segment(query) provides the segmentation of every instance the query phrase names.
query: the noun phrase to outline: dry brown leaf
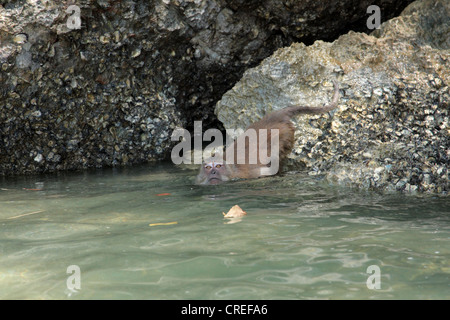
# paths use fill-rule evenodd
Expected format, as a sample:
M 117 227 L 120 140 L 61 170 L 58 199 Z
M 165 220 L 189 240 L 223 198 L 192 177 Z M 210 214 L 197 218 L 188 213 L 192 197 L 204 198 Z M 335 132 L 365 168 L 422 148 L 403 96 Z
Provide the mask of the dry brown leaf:
M 236 218 L 241 217 L 247 214 L 246 212 L 241 209 L 238 205 L 236 205 L 232 207 L 226 214 L 223 211 L 224 218 Z

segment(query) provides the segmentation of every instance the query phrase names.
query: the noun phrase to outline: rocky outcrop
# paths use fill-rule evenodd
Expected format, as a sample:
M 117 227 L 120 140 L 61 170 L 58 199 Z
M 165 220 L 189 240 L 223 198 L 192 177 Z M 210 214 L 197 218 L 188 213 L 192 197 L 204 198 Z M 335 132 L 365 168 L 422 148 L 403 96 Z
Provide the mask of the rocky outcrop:
M 291 157 L 291 165 L 306 168 L 311 175 L 324 175 L 330 182 L 367 189 L 412 191 L 441 193 L 449 191 L 450 137 L 449 110 L 450 52 L 450 2 L 443 0 L 419 0 L 407 7 L 400 16 L 383 23 L 381 28 L 368 35 L 363 33 L 349 32 L 333 42 L 318 41 L 309 46 L 300 43 L 278 50 L 257 67 L 247 70 L 241 79 L 217 104 L 215 112 L 226 128 L 247 127 L 249 120 L 255 120 L 268 111 L 294 104 L 317 105 L 329 101 L 332 90 L 330 80 L 337 79 L 341 87 L 340 108 L 331 117 L 322 116 L 304 117 L 297 120 L 296 145 Z
M 11 174 L 120 165 L 163 159 L 169 154 L 172 144 L 170 137 L 172 130 L 177 126 L 190 128 L 195 120 L 204 120 L 205 127 L 212 125 L 211 116 L 214 104 L 240 77 L 245 69 L 256 64 L 276 49 L 296 41 L 311 42 L 316 39 L 332 39 L 348 30 L 365 28 L 367 7 L 372 4 L 380 6 L 384 20 L 396 15 L 410 0 L 359 1 L 357 5 L 351 0 L 333 2 L 322 0 L 309 1 L 253 0 L 79 0 L 45 1 L 14 0 L 0 2 L 0 174 Z M 80 10 L 67 10 L 74 3 Z

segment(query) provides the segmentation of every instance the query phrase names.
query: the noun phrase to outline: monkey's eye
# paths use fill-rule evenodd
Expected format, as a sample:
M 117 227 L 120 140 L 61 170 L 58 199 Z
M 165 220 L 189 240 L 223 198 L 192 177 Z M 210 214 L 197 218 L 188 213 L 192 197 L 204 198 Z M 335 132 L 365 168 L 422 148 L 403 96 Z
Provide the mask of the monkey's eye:
M 219 168 L 223 167 L 222 166 L 221 164 L 218 164 L 214 167 Z
M 206 165 L 205 168 L 209 170 L 209 169 L 213 168 L 209 165 Z

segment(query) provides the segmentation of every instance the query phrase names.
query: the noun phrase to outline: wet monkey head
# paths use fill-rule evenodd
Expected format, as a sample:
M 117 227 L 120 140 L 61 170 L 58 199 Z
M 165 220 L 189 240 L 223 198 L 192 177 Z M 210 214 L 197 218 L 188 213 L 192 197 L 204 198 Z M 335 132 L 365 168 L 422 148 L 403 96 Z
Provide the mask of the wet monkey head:
M 199 173 L 196 180 L 197 184 L 206 184 L 210 185 L 219 184 L 229 180 L 230 173 L 228 172 L 225 161 L 217 159 L 207 159 L 202 165 Z

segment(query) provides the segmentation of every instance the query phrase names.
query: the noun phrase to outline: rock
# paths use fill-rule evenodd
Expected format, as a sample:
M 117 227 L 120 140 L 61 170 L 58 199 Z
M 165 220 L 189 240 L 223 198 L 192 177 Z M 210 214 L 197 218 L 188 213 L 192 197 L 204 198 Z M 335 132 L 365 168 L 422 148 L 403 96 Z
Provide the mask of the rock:
M 450 3 L 444 0 L 419 0 L 407 7 L 401 15 L 382 24 L 380 28 L 369 35 L 350 31 L 333 42 L 317 41 L 309 46 L 299 43 L 278 50 L 256 67 L 246 70 L 241 80 L 217 102 L 215 113 L 225 128 L 244 128 L 268 112 L 294 104 L 319 105 L 329 101 L 331 94 L 331 80 L 336 78 L 342 87 L 338 110 L 331 116 L 306 116 L 295 119 L 296 130 L 296 143 L 290 158 L 291 167 L 304 168 L 313 174 L 323 173 L 330 182 L 367 189 L 430 192 L 449 192 L 448 170 L 450 143 L 449 121 L 450 43 L 449 37 Z M 388 162 L 387 171 L 382 170 Z
M 34 162 L 35 161 L 39 163 L 43 161 L 44 159 L 42 155 L 43 154 L 39 154 L 34 158 Z
M 310 43 L 315 39 L 331 39 L 351 29 L 365 28 L 367 5 L 379 3 L 385 18 L 394 17 L 411 0 L 361 1 L 357 7 L 352 0 L 340 1 L 336 4 L 323 0 L 312 1 L 250 0 L 219 1 L 215 0 L 112 0 L 10 1 L 0 0 L 0 129 L 0 174 L 14 174 L 130 164 L 159 160 L 168 157 L 173 143 L 169 137 L 176 126 L 191 128 L 194 120 L 204 120 L 205 129 L 215 123 L 211 116 L 215 102 L 240 78 L 245 69 L 256 64 L 278 48 L 299 40 Z M 52 161 L 35 161 L 29 150 L 38 150 L 45 158 L 53 151 Z M 35 110 L 41 112 L 40 116 L 29 116 Z M 51 149 L 47 146 L 49 139 L 55 142 Z M 68 10 L 73 3 L 79 10 Z M 280 71 L 274 69 L 274 77 Z

